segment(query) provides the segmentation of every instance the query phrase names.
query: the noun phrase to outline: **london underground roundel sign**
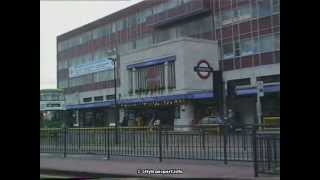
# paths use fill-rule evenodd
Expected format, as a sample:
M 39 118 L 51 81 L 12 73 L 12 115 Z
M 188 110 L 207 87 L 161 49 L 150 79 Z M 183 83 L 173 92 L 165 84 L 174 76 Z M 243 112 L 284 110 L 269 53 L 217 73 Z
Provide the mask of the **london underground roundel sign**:
M 198 65 L 194 67 L 194 71 L 196 71 L 198 75 L 201 79 L 207 79 L 210 75 L 211 72 L 213 72 L 213 69 L 206 60 L 201 60 L 196 64 Z

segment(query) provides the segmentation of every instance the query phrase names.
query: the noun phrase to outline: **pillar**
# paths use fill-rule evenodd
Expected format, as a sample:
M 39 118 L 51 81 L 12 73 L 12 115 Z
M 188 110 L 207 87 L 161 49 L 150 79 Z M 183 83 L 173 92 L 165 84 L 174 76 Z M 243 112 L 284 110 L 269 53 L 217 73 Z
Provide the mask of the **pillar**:
M 174 130 L 178 130 L 185 131 L 190 130 L 192 125 L 192 121 L 194 117 L 194 108 L 192 104 L 183 104 L 185 105 L 180 105 L 180 118 L 175 119 L 174 122 Z
M 136 87 L 135 82 L 135 73 L 136 69 L 134 67 L 132 70 L 132 84 L 133 96 L 135 96 L 135 85 Z
M 165 80 L 165 94 L 168 94 L 168 62 L 165 62 L 164 65 L 164 73 L 165 75 L 164 74 Z

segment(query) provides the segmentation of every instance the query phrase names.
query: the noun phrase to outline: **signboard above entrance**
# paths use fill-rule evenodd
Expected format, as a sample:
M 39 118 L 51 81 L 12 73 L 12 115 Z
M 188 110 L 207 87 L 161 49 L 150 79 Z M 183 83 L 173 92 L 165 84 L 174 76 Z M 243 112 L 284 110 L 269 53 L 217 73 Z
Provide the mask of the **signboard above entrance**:
M 106 70 L 110 70 L 114 68 L 112 60 L 108 59 L 106 59 L 104 60 L 96 61 L 74 66 L 71 66 L 69 69 L 69 77 L 71 78 L 80 76 L 93 73 L 102 71 Z

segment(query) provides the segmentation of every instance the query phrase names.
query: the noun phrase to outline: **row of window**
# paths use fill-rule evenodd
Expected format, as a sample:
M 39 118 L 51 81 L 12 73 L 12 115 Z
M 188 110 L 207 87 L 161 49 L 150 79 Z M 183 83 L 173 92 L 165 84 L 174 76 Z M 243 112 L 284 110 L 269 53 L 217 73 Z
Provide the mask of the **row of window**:
M 189 2 L 193 0 L 170 0 L 165 3 L 162 3 L 153 7 L 144 10 L 123 18 L 111 23 L 101 27 L 97 28 L 92 31 L 84 33 L 83 34 L 68 40 L 63 41 L 59 43 L 58 44 L 58 51 L 62 51 L 85 43 L 91 40 L 100 38 L 106 36 L 111 36 L 111 34 L 134 26 L 146 22 L 147 18 L 148 17 L 154 14 L 157 14 L 172 8 L 174 8 L 181 5 Z
M 44 94 L 40 94 L 40 101 L 63 101 L 64 99 L 64 98 L 63 94 L 59 93 L 42 93 Z
M 58 69 L 66 69 L 72 66 L 74 66 L 82 64 L 86 64 L 86 63 L 98 61 L 107 58 L 106 51 L 104 50 L 98 50 L 100 51 L 96 51 L 93 53 L 88 54 L 73 58 L 68 60 L 58 61 Z
M 92 97 L 83 98 L 83 102 L 86 103 L 92 102 L 93 99 L 95 102 L 99 102 L 104 101 L 104 96 L 96 96 L 92 98 Z M 114 99 L 114 95 L 107 95 L 106 97 L 105 95 L 105 100 L 112 100 Z
M 269 16 L 273 14 L 281 12 L 280 11 L 280 0 L 261 0 L 257 1 L 257 6 L 254 6 L 250 3 L 243 4 L 234 9 L 231 9 L 222 11 L 220 15 L 215 15 L 215 24 L 216 28 L 220 28 L 223 25 L 225 25 L 237 22 L 244 20 L 251 19 L 249 18 L 262 17 Z
M 168 65 L 168 73 L 167 71 L 168 75 L 168 88 L 172 88 L 176 87 L 175 71 L 175 63 L 173 62 L 169 62 Z
M 164 64 L 159 64 L 161 65 L 158 65 L 150 67 L 138 69 L 136 71 L 135 77 L 136 89 L 149 89 L 156 88 L 165 87 L 165 81 L 164 68 Z
M 274 33 L 276 34 L 271 34 L 259 37 L 257 37 L 245 39 L 236 40 L 232 42 L 224 44 L 222 48 L 223 52 L 223 59 L 234 58 L 232 57 L 251 55 L 251 54 L 267 52 L 276 50 L 280 50 L 280 33 Z
M 60 79 L 58 83 L 58 87 L 61 88 L 65 88 L 79 86 L 87 84 L 94 82 L 94 83 L 99 82 L 112 80 L 114 79 L 113 75 L 114 76 L 113 70 L 107 70 L 105 71 L 97 72 L 92 74 L 86 75 L 81 76 L 68 79 Z
M 133 73 L 132 68 L 128 70 L 128 78 L 129 91 L 133 91 L 133 81 L 135 84 L 135 90 L 146 90 L 159 89 L 164 89 L 165 87 L 165 65 L 163 64 L 159 64 L 161 65 L 157 65 L 149 67 L 136 69 L 134 76 L 133 77 Z M 176 83 L 175 78 L 175 63 L 173 62 L 169 62 L 167 72 L 168 88 L 174 88 Z M 132 78 L 135 77 L 134 79 Z
M 212 31 L 212 17 L 208 15 L 208 17 L 192 21 L 191 22 L 165 29 L 154 33 L 154 37 L 150 34 L 145 34 L 142 38 L 124 43 L 119 45 L 119 53 L 122 54 L 135 49 L 141 49 L 149 47 L 154 43 L 158 43 L 161 42 L 180 37 L 185 37 Z M 87 63 L 93 61 L 100 60 L 106 57 L 105 51 L 101 50 L 92 54 L 88 54 L 80 57 L 76 57 L 68 61 L 71 63 L 69 65 L 67 61 L 59 61 L 58 65 L 58 69 L 65 69 L 71 66 Z

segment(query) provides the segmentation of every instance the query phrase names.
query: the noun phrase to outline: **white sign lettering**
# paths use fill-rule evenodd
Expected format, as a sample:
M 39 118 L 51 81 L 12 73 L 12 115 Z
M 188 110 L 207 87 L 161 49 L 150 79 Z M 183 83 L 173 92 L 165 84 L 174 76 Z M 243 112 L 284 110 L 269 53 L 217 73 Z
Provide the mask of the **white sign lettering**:
M 69 69 L 69 76 L 70 78 L 88 74 L 102 71 L 107 70 L 113 69 L 114 68 L 112 60 L 108 59 L 104 60 L 103 60 L 92 62 L 87 63 L 79 65 L 73 66 L 72 65 Z

